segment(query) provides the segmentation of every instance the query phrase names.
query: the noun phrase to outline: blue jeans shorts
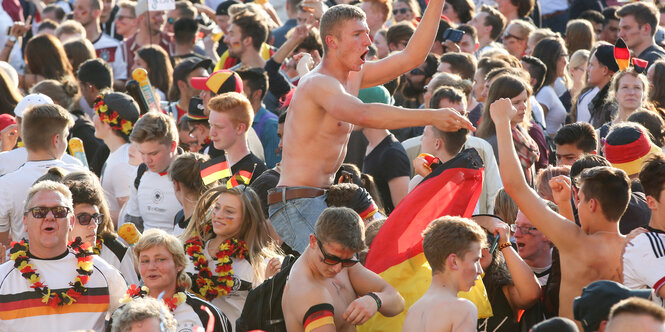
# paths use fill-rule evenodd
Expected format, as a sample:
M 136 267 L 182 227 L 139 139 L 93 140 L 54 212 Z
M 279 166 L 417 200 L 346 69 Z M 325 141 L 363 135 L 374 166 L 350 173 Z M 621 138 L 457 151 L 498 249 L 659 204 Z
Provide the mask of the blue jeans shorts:
M 320 214 L 328 207 L 326 201 L 327 194 L 312 198 L 301 198 L 278 202 L 269 206 L 269 218 L 274 228 L 282 240 L 294 250 L 302 254 L 305 250 L 309 243 L 309 235 L 314 233 L 314 227 Z

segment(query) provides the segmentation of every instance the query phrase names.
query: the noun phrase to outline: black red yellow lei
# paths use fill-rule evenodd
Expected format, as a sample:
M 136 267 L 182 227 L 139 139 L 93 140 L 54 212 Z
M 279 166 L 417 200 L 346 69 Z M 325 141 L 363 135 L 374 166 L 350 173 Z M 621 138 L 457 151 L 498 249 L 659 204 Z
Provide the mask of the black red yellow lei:
M 234 285 L 232 263 L 232 258 L 245 259 L 247 252 L 247 245 L 244 241 L 236 239 L 231 239 L 227 240 L 220 245 L 220 249 L 216 256 L 217 261 L 215 271 L 218 275 L 214 277 L 208 265 L 208 261 L 203 253 L 204 246 L 201 240 L 195 237 L 189 240 L 185 244 L 185 251 L 192 261 L 197 272 L 193 277 L 193 281 L 191 291 L 204 298 L 210 301 L 220 296 L 224 296 L 230 293 Z
M 27 241 L 23 240 L 19 242 L 11 242 L 10 259 L 14 261 L 14 266 L 30 284 L 30 288 L 34 289 L 42 295 L 42 302 L 53 307 L 73 304 L 82 294 L 86 294 L 87 290 L 84 286 L 88 282 L 93 271 L 93 255 L 89 243 L 82 242 L 81 238 L 78 237 L 73 241 L 69 245 L 73 250 L 77 259 L 77 269 L 78 275 L 73 282 L 69 283 L 71 288 L 65 292 L 60 292 L 52 291 L 45 283 L 40 281 L 40 277 L 33 265 L 29 261 L 30 259 L 28 255 L 29 246 Z
M 117 111 L 112 109 L 110 113 L 109 111 L 108 105 L 105 104 L 103 95 L 99 95 L 95 100 L 94 105 L 94 109 L 97 114 L 102 122 L 109 124 L 112 129 L 123 132 L 125 135 L 129 135 L 133 128 L 132 122 L 125 119 L 121 119 Z
M 100 255 L 103 243 L 104 243 L 104 241 L 101 237 L 97 237 L 95 247 L 92 248 L 94 254 L 96 255 Z
M 147 286 L 142 286 L 140 287 L 134 284 L 132 284 L 128 289 L 126 293 L 122 299 L 120 299 L 120 303 L 126 303 L 130 302 L 134 299 L 138 298 L 142 298 L 149 294 L 149 290 Z M 176 292 L 172 298 L 168 299 L 162 298 L 163 301 L 168 307 L 171 312 L 174 312 L 178 305 L 179 305 L 186 301 L 186 294 L 183 292 Z

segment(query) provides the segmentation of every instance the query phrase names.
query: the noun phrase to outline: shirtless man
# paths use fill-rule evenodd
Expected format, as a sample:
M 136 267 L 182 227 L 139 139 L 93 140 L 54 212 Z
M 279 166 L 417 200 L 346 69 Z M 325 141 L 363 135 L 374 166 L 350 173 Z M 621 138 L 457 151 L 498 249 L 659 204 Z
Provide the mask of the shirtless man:
M 324 45 L 324 56 L 319 66 L 302 78 L 293 96 L 285 127 L 281 178 L 277 188 L 269 193 L 270 219 L 283 241 L 301 254 L 306 248 L 317 217 L 325 207 L 325 189 L 332 185 L 334 175 L 346 156 L 346 146 L 354 124 L 367 128 L 390 129 L 417 126 L 432 125 L 444 131 L 456 131 L 462 128 L 473 130 L 471 123 L 452 109 L 438 110 L 428 109 L 406 110 L 382 104 L 365 104 L 356 97 L 360 89 L 386 83 L 423 63 L 436 35 L 444 0 L 431 0 L 417 29 L 406 49 L 376 62 L 364 62 L 371 42 L 364 12 L 357 7 L 346 5 L 337 5 L 325 12 L 321 19 L 320 32 Z M 302 217 L 296 220 L 295 215 Z
M 624 237 L 619 233 L 618 222 L 627 207 L 630 195 L 630 182 L 625 172 L 611 167 L 596 167 L 583 171 L 577 181 L 580 187 L 577 201 L 581 229 L 572 221 L 565 218 L 562 215 L 572 215 L 570 201 L 570 180 L 566 177 L 558 177 L 550 181 L 553 191 L 555 201 L 559 207 L 561 216 L 549 209 L 533 189 L 529 188 L 519 167 L 511 134 L 509 121 L 516 111 L 512 106 L 509 99 L 499 99 L 490 106 L 491 116 L 495 123 L 498 140 L 501 175 L 506 191 L 517 204 L 521 212 L 559 249 L 561 264 L 561 278 L 559 316 L 573 319 L 573 299 L 581 294 L 583 287 L 594 281 L 601 280 L 609 280 L 621 282 L 621 257 L 624 246 Z
M 364 248 L 364 232 L 361 219 L 356 212 L 348 208 L 327 208 L 319 217 L 315 227 L 315 234 L 309 235 L 309 243 L 301 257 L 296 261 L 290 273 L 282 299 L 282 307 L 288 332 L 314 332 L 356 331 L 355 325 L 363 324 L 378 312 L 388 317 L 397 315 L 404 310 L 404 300 L 397 291 L 379 276 L 358 263 L 355 255 Z
M 402 331 L 444 332 L 455 331 L 476 331 L 478 315 L 477 309 L 471 301 L 456 296 L 459 291 L 469 291 L 482 271 L 480 260 L 482 253 L 481 248 L 485 245 L 486 235 L 480 226 L 473 221 L 463 218 L 446 216 L 433 221 L 426 229 L 423 234 L 423 247 L 425 256 L 432 269 L 432 281 L 430 287 L 424 295 L 410 307 L 403 325 Z

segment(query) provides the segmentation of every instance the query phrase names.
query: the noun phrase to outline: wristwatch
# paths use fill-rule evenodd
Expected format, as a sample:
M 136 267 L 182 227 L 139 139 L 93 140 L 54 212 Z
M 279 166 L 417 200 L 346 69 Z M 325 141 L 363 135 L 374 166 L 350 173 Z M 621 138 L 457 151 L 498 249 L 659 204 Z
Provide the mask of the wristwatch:
M 13 42 L 11 43 L 16 43 L 17 39 L 17 37 L 13 35 L 11 35 L 8 37 L 8 41 Z

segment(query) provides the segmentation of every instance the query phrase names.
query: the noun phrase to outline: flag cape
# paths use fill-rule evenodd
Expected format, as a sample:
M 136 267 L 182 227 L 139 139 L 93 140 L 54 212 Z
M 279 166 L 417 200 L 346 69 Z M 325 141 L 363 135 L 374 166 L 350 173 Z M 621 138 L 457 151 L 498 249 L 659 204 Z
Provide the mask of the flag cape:
M 483 176 L 483 162 L 475 149 L 468 149 L 461 152 L 454 158 L 438 167 L 404 198 L 391 214 L 373 241 L 366 260 L 366 267 L 379 275 L 399 291 L 406 301 L 405 311 L 395 317 L 387 318 L 378 314 L 360 327 L 358 331 L 400 331 L 408 308 L 420 298 L 430 286 L 431 278 L 431 269 L 424 256 L 422 244 L 422 233 L 430 222 L 440 217 L 448 215 L 455 216 L 471 217 L 481 192 Z M 489 304 L 481 281 L 477 281 L 476 285 L 469 296 L 465 296 L 479 307 L 479 316 L 487 313 Z
M 232 174 L 224 155 L 215 158 L 203 163 L 201 166 L 200 174 L 204 184 L 207 185 L 215 181 L 225 178 L 230 177 Z

